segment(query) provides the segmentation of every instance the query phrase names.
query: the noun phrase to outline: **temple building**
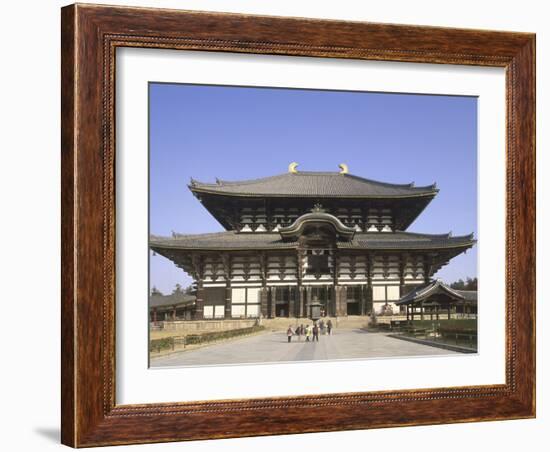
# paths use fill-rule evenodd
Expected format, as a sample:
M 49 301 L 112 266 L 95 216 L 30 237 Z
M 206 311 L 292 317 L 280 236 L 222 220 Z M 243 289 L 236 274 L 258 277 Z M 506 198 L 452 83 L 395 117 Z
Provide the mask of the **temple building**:
M 406 312 L 407 320 L 438 320 L 441 318 L 451 319 L 451 315 L 455 318 L 477 318 L 477 290 L 463 290 L 453 289 L 439 280 L 435 280 L 417 287 L 406 294 L 396 303 L 399 306 L 405 306 Z
M 196 296 L 181 291 L 175 291 L 171 294 L 165 295 L 155 290 L 153 290 L 149 297 L 149 312 L 150 322 L 153 324 L 164 321 L 190 320 L 194 318 Z
M 296 163 L 291 163 L 287 173 L 258 179 L 239 181 L 217 180 L 213 183 L 204 183 L 192 179 L 189 188 L 197 199 L 224 228 L 223 232 L 190 235 L 175 233 L 170 237 L 150 236 L 150 247 L 152 251 L 166 257 L 194 278 L 197 288 L 194 319 L 261 317 L 308 317 L 311 304 L 321 305 L 321 314 L 328 316 L 366 315 L 384 313 L 405 313 L 406 305 L 395 303 L 413 289 L 429 283 L 433 275 L 451 259 L 475 245 L 474 235 L 429 234 L 406 232 L 408 228 L 438 193 L 436 186 L 400 185 L 375 181 L 350 174 L 346 165 L 341 163 L 339 172 L 298 172 Z

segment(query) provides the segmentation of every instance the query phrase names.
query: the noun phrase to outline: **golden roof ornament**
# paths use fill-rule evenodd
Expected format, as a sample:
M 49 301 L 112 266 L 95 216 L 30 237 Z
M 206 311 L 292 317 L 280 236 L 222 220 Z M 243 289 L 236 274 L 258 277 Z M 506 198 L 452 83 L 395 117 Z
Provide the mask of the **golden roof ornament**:
M 312 209 L 311 208 L 311 212 L 316 213 L 323 213 L 326 211 L 323 207 L 321 203 L 315 203 Z
M 348 165 L 344 163 L 342 163 L 338 165 L 340 169 L 340 174 L 348 174 L 349 170 Z
M 297 166 L 298 168 L 298 164 L 297 162 L 293 162 L 289 164 L 288 168 L 288 172 L 292 174 L 294 174 L 298 173 Z

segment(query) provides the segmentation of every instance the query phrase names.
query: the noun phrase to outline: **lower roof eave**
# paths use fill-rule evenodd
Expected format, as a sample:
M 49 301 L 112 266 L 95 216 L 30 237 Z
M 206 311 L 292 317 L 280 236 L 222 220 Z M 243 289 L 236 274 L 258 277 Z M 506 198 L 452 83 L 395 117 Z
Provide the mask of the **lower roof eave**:
M 473 246 L 473 244 L 465 244 L 460 245 L 448 245 L 406 246 L 402 246 L 398 247 L 394 246 L 385 247 L 369 246 L 360 246 L 346 245 L 344 246 L 338 245 L 338 249 L 347 250 L 370 251 L 418 251 L 420 252 L 425 251 L 444 250 L 448 250 L 455 249 L 453 250 L 462 249 L 465 251 Z
M 151 250 L 158 253 L 162 253 L 162 251 L 175 251 L 198 252 L 226 252 L 249 251 L 272 251 L 297 250 L 299 246 L 295 243 L 287 245 L 262 247 L 256 247 L 252 246 L 248 247 L 190 247 L 159 245 L 150 245 Z M 397 246 L 385 247 L 361 246 L 345 245 L 337 244 L 337 249 L 344 251 L 401 252 L 405 251 L 410 252 L 440 251 L 453 250 L 462 252 L 467 250 L 473 246 L 473 244 L 446 246 L 436 245 L 438 246 L 414 246 L 410 247 L 406 246 L 396 247 Z

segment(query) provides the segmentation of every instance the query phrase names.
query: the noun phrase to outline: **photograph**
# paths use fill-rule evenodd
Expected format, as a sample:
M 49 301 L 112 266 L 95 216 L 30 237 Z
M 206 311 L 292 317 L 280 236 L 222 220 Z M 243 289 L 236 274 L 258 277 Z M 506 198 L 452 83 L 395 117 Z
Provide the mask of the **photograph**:
M 150 368 L 226 365 L 463 355 L 478 353 L 478 97 L 404 93 L 168 83 L 150 81 L 148 87 L 149 177 L 149 232 L 148 243 L 149 281 L 148 306 L 149 362 Z
M 2 326 L 2 450 L 9 452 L 57 452 L 74 449 L 151 452 L 334 452 L 360 450 L 421 452 L 442 447 L 447 452 L 471 452 L 486 445 L 498 452 L 546 452 L 550 428 L 550 337 L 543 322 L 550 317 L 550 302 L 545 302 L 545 257 L 550 249 L 550 179 L 544 169 L 550 167 L 550 127 L 550 32 L 546 2 L 467 2 L 444 7 L 437 0 L 377 2 L 340 1 L 132 0 L 71 2 L 30 0 L 3 3 L 3 114 L 2 231 L 6 318 Z

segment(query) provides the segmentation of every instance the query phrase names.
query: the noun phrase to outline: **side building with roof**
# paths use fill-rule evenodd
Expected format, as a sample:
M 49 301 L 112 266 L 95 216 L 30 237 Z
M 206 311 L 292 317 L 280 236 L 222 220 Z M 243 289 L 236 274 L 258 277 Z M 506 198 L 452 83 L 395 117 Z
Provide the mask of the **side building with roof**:
M 405 307 L 407 320 L 423 320 L 427 319 L 432 320 L 439 320 L 442 314 L 444 318 L 451 319 L 451 315 L 457 318 L 477 318 L 478 301 L 477 290 L 462 290 L 454 289 L 439 280 L 435 280 L 416 287 L 401 298 L 396 304 L 401 307 Z
M 253 180 L 207 183 L 192 180 L 189 188 L 197 199 L 224 228 L 223 232 L 190 235 L 175 233 L 170 237 L 151 236 L 149 245 L 153 251 L 169 259 L 195 279 L 197 289 L 194 318 L 291 317 L 307 317 L 311 303 L 321 304 L 321 314 L 328 316 L 367 315 L 405 310 L 395 303 L 416 287 L 429 283 L 433 275 L 453 258 L 475 245 L 474 235 L 428 234 L 406 232 L 408 228 L 438 193 L 435 184 L 421 187 L 380 182 L 349 174 L 346 165 L 342 164 L 340 172 L 298 172 L 295 164 L 290 164 L 288 173 Z
M 165 295 L 159 292 L 153 291 L 149 297 L 149 312 L 150 322 L 154 324 L 161 321 L 192 320 L 195 316 L 195 311 L 196 299 L 195 295 L 186 293 L 182 291 L 175 291 L 171 294 Z

